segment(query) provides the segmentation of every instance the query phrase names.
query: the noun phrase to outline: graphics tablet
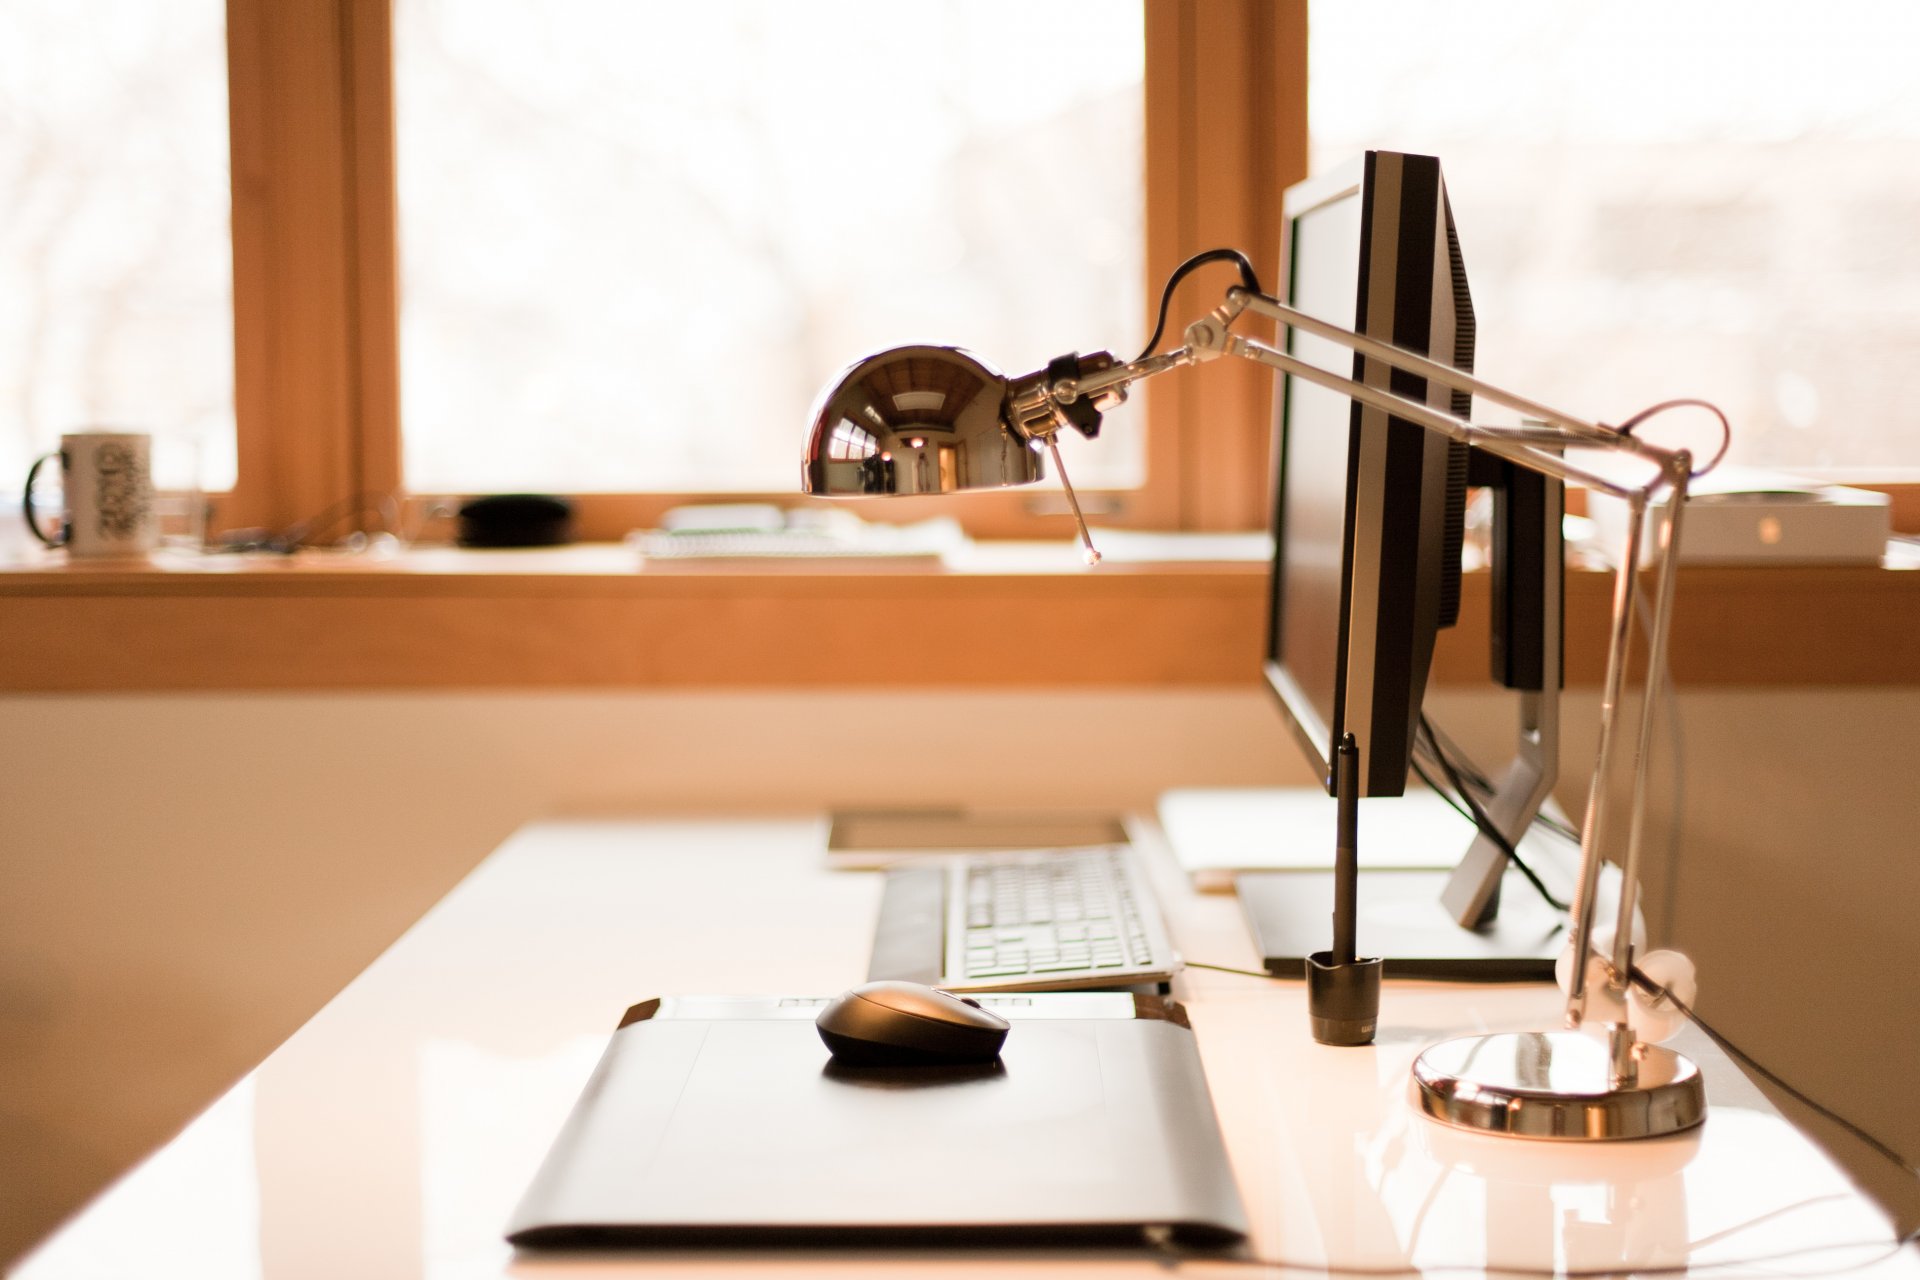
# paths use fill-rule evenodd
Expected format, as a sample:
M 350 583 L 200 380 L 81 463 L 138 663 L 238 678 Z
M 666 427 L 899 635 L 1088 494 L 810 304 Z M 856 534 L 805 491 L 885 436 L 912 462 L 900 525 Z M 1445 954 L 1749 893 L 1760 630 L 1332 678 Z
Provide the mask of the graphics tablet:
M 977 1067 L 849 1068 L 833 1063 L 813 1024 L 824 999 L 683 997 L 635 1005 L 617 1032 L 507 1228 L 510 1242 L 529 1247 L 718 1243 L 900 1244 L 1140 1243 L 1144 1228 L 1166 1228 L 1191 1245 L 1229 1245 L 1245 1237 L 1246 1225 L 1185 1013 L 1172 1001 L 1117 993 L 1042 993 L 982 998 L 1013 1024 L 999 1062 Z

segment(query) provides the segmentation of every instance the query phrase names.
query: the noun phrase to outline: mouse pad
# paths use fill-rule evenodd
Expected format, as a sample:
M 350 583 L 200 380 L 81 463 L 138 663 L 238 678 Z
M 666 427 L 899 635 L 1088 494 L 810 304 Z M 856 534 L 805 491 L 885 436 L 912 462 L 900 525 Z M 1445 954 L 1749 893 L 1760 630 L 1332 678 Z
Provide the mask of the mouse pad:
M 523 1246 L 775 1241 L 933 1243 L 1139 1239 L 1144 1226 L 1166 1226 L 1195 1244 L 1227 1244 L 1244 1237 L 1245 1224 L 1191 1034 L 1176 1003 L 1119 993 L 1048 993 L 982 999 L 1013 1023 L 1001 1058 L 985 1066 L 858 1068 L 835 1063 L 813 1026 L 824 999 L 683 997 L 636 1005 L 613 1038 L 509 1225 L 508 1240 Z

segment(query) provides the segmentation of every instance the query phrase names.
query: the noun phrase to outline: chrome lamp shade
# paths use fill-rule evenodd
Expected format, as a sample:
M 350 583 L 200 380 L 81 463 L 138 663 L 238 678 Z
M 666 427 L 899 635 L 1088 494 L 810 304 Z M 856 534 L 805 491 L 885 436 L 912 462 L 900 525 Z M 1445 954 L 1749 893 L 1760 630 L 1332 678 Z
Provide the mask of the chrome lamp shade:
M 803 459 L 802 490 L 811 495 L 834 497 L 940 494 L 1029 484 L 1046 476 L 1040 443 L 1016 432 L 1009 422 L 1010 380 L 983 360 L 957 347 L 918 345 L 892 349 L 866 357 L 849 367 L 817 399 Z

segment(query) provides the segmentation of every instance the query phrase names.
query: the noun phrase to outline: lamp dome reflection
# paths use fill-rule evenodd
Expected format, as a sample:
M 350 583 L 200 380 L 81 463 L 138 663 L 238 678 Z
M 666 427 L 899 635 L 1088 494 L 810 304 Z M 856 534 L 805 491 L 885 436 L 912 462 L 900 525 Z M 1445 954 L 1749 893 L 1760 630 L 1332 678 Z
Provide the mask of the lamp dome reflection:
M 1009 380 L 994 367 L 963 349 L 922 344 L 898 348 L 868 356 L 849 367 L 817 400 L 803 461 L 802 489 L 809 494 L 833 497 L 939 494 L 1029 484 L 1045 477 L 1042 455 L 1006 423 Z

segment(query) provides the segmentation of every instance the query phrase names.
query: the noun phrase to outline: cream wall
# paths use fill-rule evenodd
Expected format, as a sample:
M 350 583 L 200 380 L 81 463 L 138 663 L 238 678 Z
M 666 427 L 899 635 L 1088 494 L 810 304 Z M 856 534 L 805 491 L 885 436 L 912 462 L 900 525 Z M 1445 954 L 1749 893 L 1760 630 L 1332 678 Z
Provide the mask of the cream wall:
M 504 836 L 529 817 L 559 811 L 815 811 L 841 803 L 1148 808 L 1166 786 L 1302 784 L 1309 773 L 1258 690 L 1198 693 L 701 693 L 15 697 L 0 701 L 0 843 L 8 873 L 0 913 L 0 1259 L 11 1255 L 181 1124 L 292 1031 Z M 1651 907 L 1702 964 L 1703 1009 L 1797 1080 L 1910 1149 L 1920 1148 L 1920 1122 L 1904 1079 L 1920 1064 L 1920 1002 L 1906 976 L 1917 958 L 1909 918 L 1920 893 L 1911 775 L 1920 754 L 1920 691 L 1715 692 L 1684 697 L 1685 858 L 1649 867 Z M 1443 693 L 1433 703 L 1444 725 L 1490 760 L 1511 722 L 1505 706 Z M 1592 763 L 1593 691 L 1569 692 L 1566 773 L 1577 779 Z M 1659 776 L 1671 778 L 1664 734 Z
M 1240 695 L 839 693 L 61 697 L 0 699 L 0 844 L 8 871 L 0 921 L 0 1258 L 7 1257 L 180 1125 L 274 1047 L 521 822 L 544 813 L 611 808 L 659 811 L 821 810 L 840 801 L 984 805 L 1149 806 L 1158 787 L 1175 783 L 1258 783 L 1303 774 L 1272 713 L 1258 698 Z

